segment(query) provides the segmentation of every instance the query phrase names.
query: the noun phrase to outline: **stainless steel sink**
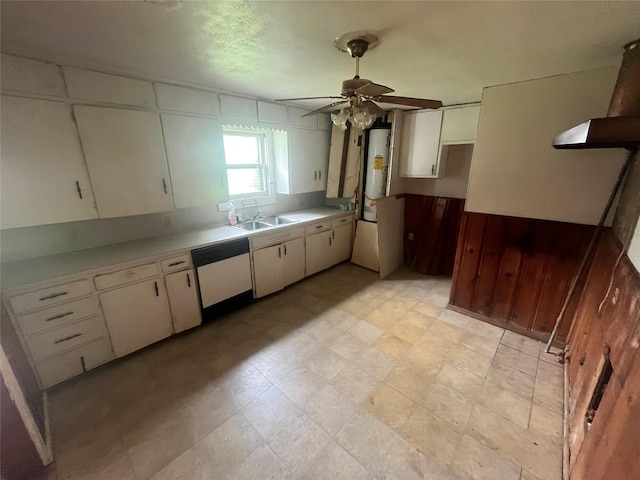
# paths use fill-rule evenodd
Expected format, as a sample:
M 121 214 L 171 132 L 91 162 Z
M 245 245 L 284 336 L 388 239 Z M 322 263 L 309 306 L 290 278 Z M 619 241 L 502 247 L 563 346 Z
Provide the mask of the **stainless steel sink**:
M 246 221 L 248 222 L 243 222 L 236 225 L 237 228 L 240 228 L 244 230 L 251 231 L 260 229 L 265 228 L 273 227 L 274 225 L 267 223 L 263 221 Z
M 271 216 L 262 218 L 262 221 L 274 226 L 280 225 L 284 225 L 298 222 L 298 220 L 293 220 L 285 217 L 279 216 L 275 215 L 277 216 Z

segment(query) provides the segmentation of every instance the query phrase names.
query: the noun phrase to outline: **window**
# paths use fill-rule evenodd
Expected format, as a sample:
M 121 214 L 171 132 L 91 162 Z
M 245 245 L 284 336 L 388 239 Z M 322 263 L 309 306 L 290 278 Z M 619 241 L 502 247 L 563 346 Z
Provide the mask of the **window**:
M 244 131 L 225 128 L 223 134 L 226 168 L 229 194 L 229 198 L 244 198 L 268 196 L 270 184 L 268 163 L 267 133 L 248 130 Z

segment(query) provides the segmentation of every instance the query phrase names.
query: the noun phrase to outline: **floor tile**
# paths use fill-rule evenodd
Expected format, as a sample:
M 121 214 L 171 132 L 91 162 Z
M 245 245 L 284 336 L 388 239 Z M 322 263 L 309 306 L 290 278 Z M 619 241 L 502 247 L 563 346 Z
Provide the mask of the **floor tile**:
M 397 363 L 395 359 L 372 347 L 368 347 L 362 350 L 353 363 L 378 380 L 384 379 Z
M 474 324 L 474 320 L 468 316 L 460 313 L 449 310 L 443 310 L 437 317 L 438 320 L 458 328 L 466 329 Z
M 418 302 L 413 306 L 413 310 L 418 312 L 431 318 L 437 318 L 443 310 L 442 307 L 437 306 L 422 300 L 418 300 Z
M 412 445 L 398 436 L 387 456 L 383 471 L 379 478 L 386 480 L 460 480 L 460 478 L 451 471 L 449 467 L 441 463 L 417 447 Z
M 302 415 L 297 417 L 275 433 L 268 439 L 268 443 L 271 448 L 295 478 L 299 478 L 312 462 L 316 456 L 330 440 L 330 436 L 306 415 Z
M 347 366 L 348 362 L 341 356 L 326 347 L 319 348 L 308 360 L 307 363 L 308 368 L 327 380 L 331 380 Z
M 350 364 L 333 379 L 332 383 L 336 389 L 348 397 L 354 402 L 359 403 L 366 399 L 369 394 L 376 388 L 378 381 L 359 367 L 355 365 Z
M 395 432 L 364 411 L 360 411 L 355 413 L 351 421 L 346 424 L 336 437 L 336 441 L 359 462 L 366 468 L 374 473 L 380 470 L 383 466 L 385 457 L 396 437 Z
M 369 472 L 356 460 L 339 445 L 333 439 L 316 458 L 302 478 L 304 480 L 367 480 L 369 477 Z
M 468 397 L 477 397 L 482 389 L 483 381 L 482 377 L 468 370 L 460 370 L 449 364 L 445 364 L 440 371 L 436 378 L 436 381 L 461 393 Z
M 494 360 L 533 377 L 536 376 L 538 360 L 537 356 L 532 356 L 525 354 L 505 345 L 501 344 L 498 348 L 495 355 Z
M 196 447 L 192 447 L 179 456 L 158 472 L 152 476 L 149 480 L 174 480 L 178 479 L 201 480 L 207 480 L 205 466 Z M 115 479 L 120 477 L 110 477 Z
M 355 360 L 360 353 L 369 345 L 351 333 L 353 329 L 357 327 L 358 323 L 356 325 L 340 336 L 329 346 L 331 350 L 347 360 L 351 361 Z
M 487 379 L 491 381 L 505 389 L 522 396 L 526 398 L 532 398 L 533 394 L 534 378 L 515 369 L 498 362 L 493 362 L 487 375 Z
M 413 345 L 390 333 L 385 333 L 374 342 L 373 346 L 384 353 L 394 358 L 399 358 L 406 354 L 406 353 Z
M 458 346 L 453 352 L 450 358 L 449 363 L 454 367 L 460 370 L 471 372 L 482 377 L 485 377 L 489 369 L 492 362 L 491 358 L 485 355 L 480 354 L 463 346 Z
M 238 409 L 228 397 L 219 388 L 214 387 L 190 398 L 184 403 L 184 409 L 190 421 L 195 437 L 200 438 L 209 433 L 237 413 Z
M 564 392 L 562 388 L 555 386 L 543 381 L 538 378 L 535 381 L 533 398 L 533 402 L 536 404 L 558 413 L 563 414 L 564 410 Z
M 293 480 L 293 478 L 280 459 L 274 453 L 269 446 L 263 445 L 257 449 L 230 473 L 229 478 L 231 480 Z M 191 477 L 185 477 L 185 480 L 191 480 Z
M 332 436 L 336 435 L 352 417 L 354 411 L 356 410 L 357 404 L 337 390 L 331 385 L 326 385 L 307 403 L 306 410 L 313 420 Z
M 523 353 L 536 357 L 538 357 L 542 346 L 541 342 L 507 330 L 502 337 L 501 344 L 505 345 Z
M 437 337 L 438 340 L 448 343 L 453 344 L 459 343 L 466 330 L 463 328 L 446 323 L 436 319 L 427 330 L 427 334 L 431 337 Z
M 405 361 L 394 368 L 384 380 L 385 383 L 406 396 L 416 402 L 424 402 L 428 394 L 437 374 L 424 368 L 413 361 Z
M 374 343 L 384 332 L 384 330 L 364 320 L 360 320 L 360 321 L 352 326 L 347 332 L 354 336 L 363 342 L 370 345 Z
M 520 476 L 520 467 L 476 440 L 466 435 L 462 439 L 460 447 L 452 466 L 455 472 L 467 476 L 476 480 L 518 480 Z
M 363 404 L 366 410 L 387 426 L 397 431 L 402 428 L 412 413 L 416 405 L 412 400 L 383 383 L 380 383 Z
M 503 388 L 496 384 L 490 381 L 486 381 L 483 386 L 483 389 L 479 399 L 480 404 L 514 423 L 524 428 L 528 428 L 532 402 L 531 398 L 526 398 Z
M 537 480 L 561 480 L 562 474 L 562 454 L 563 452 L 561 439 L 559 437 L 556 442 L 551 441 L 548 437 L 533 434 L 531 439 L 524 452 L 523 469 Z
M 531 431 L 545 435 L 555 437 L 562 435 L 563 421 L 563 417 L 562 413 L 548 409 L 534 403 L 532 406 L 529 428 Z
M 297 417 L 302 413 L 298 406 L 287 397 L 276 387 L 272 386 L 265 392 L 256 399 L 250 403 L 242 410 L 245 417 L 260 434 L 265 440 L 283 425 Z
M 227 376 L 220 384 L 221 389 L 233 402 L 238 408 L 242 408 L 268 389 L 272 385 L 270 381 L 255 368 L 250 366 L 244 366 L 244 367 Z
M 309 400 L 326 384 L 325 380 L 314 372 L 305 367 L 299 367 L 294 370 L 288 375 L 276 383 L 276 386 L 291 400 L 296 403 L 299 407 L 304 408 Z
M 459 343 L 469 349 L 481 354 L 486 355 L 492 358 L 495 354 L 499 344 L 499 339 L 486 338 L 473 333 L 467 330 L 461 337 Z
M 539 361 L 538 368 L 536 376 L 539 379 L 556 387 L 563 388 L 564 386 L 564 374 L 563 365 L 558 363 L 545 362 Z
M 440 463 L 446 465 L 453 461 L 455 453 L 462 438 L 462 430 L 457 428 L 450 422 L 439 417 L 430 410 L 417 406 L 401 431 L 402 437 L 412 445 L 416 447 L 422 452 L 429 455 Z
M 419 400 L 422 405 L 430 408 L 432 412 L 451 423 L 457 428 L 464 429 L 469 418 L 473 407 L 476 402 L 474 398 L 468 397 L 464 394 L 442 384 L 435 382 L 430 388 L 425 397 Z

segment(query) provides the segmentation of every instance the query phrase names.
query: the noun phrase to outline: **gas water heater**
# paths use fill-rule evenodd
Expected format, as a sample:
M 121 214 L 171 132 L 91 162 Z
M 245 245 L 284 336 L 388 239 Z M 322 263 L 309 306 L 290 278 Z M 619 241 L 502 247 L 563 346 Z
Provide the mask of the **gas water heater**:
M 366 170 L 364 192 L 363 219 L 368 221 L 377 222 L 377 211 L 376 200 L 385 196 L 386 192 L 389 158 L 390 135 L 391 131 L 390 127 L 383 127 L 372 127 L 368 132 L 369 137 L 368 142 L 368 148 L 366 162 Z

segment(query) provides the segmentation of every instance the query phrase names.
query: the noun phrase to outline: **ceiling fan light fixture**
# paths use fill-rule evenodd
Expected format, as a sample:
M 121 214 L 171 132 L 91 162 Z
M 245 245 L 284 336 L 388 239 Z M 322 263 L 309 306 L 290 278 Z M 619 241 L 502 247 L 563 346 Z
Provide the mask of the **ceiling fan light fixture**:
M 351 121 L 356 127 L 364 130 L 372 126 L 376 118 L 376 115 L 372 114 L 366 107 L 360 106 L 355 108 L 352 117 Z
M 346 107 L 336 113 L 332 113 L 331 116 L 332 122 L 339 128 L 343 130 L 347 130 L 346 121 L 350 120 L 351 114 L 351 107 Z

